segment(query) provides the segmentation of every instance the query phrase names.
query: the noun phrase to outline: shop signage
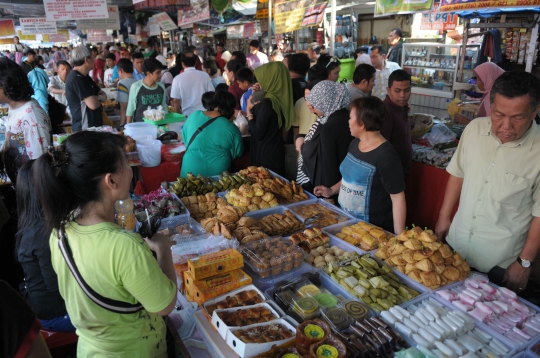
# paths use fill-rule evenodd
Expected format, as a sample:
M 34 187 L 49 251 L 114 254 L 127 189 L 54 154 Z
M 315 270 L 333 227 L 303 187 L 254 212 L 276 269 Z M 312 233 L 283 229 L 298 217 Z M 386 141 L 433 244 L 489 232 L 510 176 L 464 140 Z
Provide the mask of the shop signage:
M 17 32 L 17 36 L 18 36 L 20 41 L 36 41 L 36 35 L 24 35 L 21 30 L 18 30 Z
M 193 34 L 198 35 L 207 36 L 211 36 L 214 30 L 212 27 L 198 24 L 194 24 L 193 27 Z
M 47 34 L 56 34 L 57 30 L 56 21 L 49 21 L 45 18 L 20 18 L 20 22 L 21 30 L 24 35 Z
M 56 43 L 63 42 L 67 42 L 70 37 L 69 31 L 65 29 L 57 30 L 57 34 L 44 34 L 41 36 L 42 38 L 41 40 L 44 42 L 51 42 Z
M 149 30 L 149 36 L 159 36 L 161 33 L 161 29 L 156 19 L 153 16 L 149 18 L 148 26 Z
M 322 5 L 318 5 L 306 10 L 306 13 L 304 14 L 304 18 L 301 25 L 303 27 L 317 26 L 322 22 L 327 4 L 320 4 Z
M 458 19 L 457 14 L 453 13 L 440 13 L 438 4 L 433 7 L 432 11 L 422 13 L 422 19 L 420 27 L 420 30 L 442 30 L 440 31 L 449 30 L 455 30 L 457 25 Z
M 268 0 L 257 0 L 257 8 L 255 17 L 258 19 L 267 19 L 268 17 Z
M 185 25 L 193 23 L 210 19 L 210 8 L 207 0 L 191 0 L 191 9 L 187 10 L 178 10 L 178 27 L 185 27 Z
M 190 9 L 190 0 L 137 0 L 137 2 L 134 1 L 136 11 L 137 10 L 147 10 L 162 11 L 172 13 L 170 12 L 175 12 L 180 9 Z
M 80 30 L 98 29 L 109 30 L 119 30 L 120 26 L 119 13 L 118 6 L 107 6 L 108 14 L 108 18 L 101 19 L 85 20 L 76 20 L 76 28 Z
M 6 20 L 0 20 L 0 37 L 15 36 L 16 34 L 15 28 L 12 19 L 8 19 Z M 12 39 L 10 39 L 10 43 L 13 43 Z
M 156 20 L 163 31 L 168 31 L 175 30 L 178 28 L 176 24 L 174 22 L 169 16 L 166 12 L 162 12 L 153 16 L 155 20 Z
M 327 0 L 276 0 L 274 7 L 274 23 L 275 33 L 280 34 L 293 31 L 300 29 L 305 18 L 310 17 L 315 13 L 315 22 L 323 5 L 326 5 Z
M 237 25 L 227 26 L 227 38 L 230 39 L 240 39 L 244 38 L 244 24 L 241 24 Z
M 83 19 L 108 19 L 107 4 L 106 0 L 43 0 L 47 21 L 53 21 L 76 20 Z
M 433 0 L 376 0 L 375 11 L 374 16 L 386 16 L 396 14 L 415 13 L 413 12 L 427 11 L 431 10 L 432 6 L 434 2 Z
M 112 36 L 108 35 L 106 30 L 88 30 L 87 33 L 87 40 L 92 43 L 97 43 L 101 42 L 103 43 L 112 42 L 113 40 Z
M 508 8 L 512 8 L 540 6 L 540 0 L 511 0 L 491 1 L 469 0 L 465 2 L 462 0 L 461 1 L 455 0 L 442 0 L 442 3 L 440 9 L 441 12 L 451 12 L 469 10 L 477 10 L 490 8 L 495 9 Z

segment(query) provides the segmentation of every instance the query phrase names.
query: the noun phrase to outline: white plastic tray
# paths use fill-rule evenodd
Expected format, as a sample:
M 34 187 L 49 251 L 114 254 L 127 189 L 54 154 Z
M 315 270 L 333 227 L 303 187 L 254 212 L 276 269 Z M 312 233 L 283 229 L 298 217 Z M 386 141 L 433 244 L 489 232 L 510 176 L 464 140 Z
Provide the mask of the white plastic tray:
M 207 301 L 203 303 L 202 308 L 203 309 L 208 313 L 208 311 L 206 311 L 206 307 L 209 305 L 215 304 L 224 300 L 229 296 L 233 296 L 240 292 L 252 290 L 256 291 L 263 302 L 266 301 L 266 297 L 263 292 L 263 291 L 258 288 L 255 285 L 251 284 L 250 285 L 244 286 L 240 288 L 236 289 L 217 297 L 213 299 L 207 300 Z
M 476 327 L 490 335 L 495 338 L 509 349 L 509 353 L 504 357 L 507 358 L 513 357 L 517 351 L 515 345 L 510 340 L 493 330 L 489 327 L 482 323 L 474 320 Z M 451 305 L 446 301 L 441 299 L 437 296 L 432 294 L 428 294 L 416 298 L 400 306 L 406 309 L 410 306 L 417 304 L 426 299 L 431 298 L 439 303 L 446 308 L 453 311 L 457 309 Z M 404 335 L 400 332 L 403 337 L 412 346 L 417 346 L 413 339 Z

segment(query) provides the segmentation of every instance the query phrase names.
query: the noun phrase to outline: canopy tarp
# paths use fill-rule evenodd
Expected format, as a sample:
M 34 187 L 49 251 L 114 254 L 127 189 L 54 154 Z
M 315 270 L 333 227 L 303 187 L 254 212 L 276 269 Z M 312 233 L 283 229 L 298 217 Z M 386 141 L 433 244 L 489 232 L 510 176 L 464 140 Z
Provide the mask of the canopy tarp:
M 480 18 L 488 18 L 504 14 L 521 13 L 527 12 L 540 13 L 540 7 L 534 8 L 519 8 L 493 9 L 489 9 L 469 11 L 461 11 L 455 12 L 459 17 L 467 19 Z

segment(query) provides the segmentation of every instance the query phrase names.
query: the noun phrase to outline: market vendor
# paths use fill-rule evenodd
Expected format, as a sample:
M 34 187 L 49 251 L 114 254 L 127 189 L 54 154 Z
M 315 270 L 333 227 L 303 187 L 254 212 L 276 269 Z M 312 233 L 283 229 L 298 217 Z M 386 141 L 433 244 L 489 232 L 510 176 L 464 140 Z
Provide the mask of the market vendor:
M 440 239 L 444 239 L 467 260 L 471 267 L 488 274 L 491 282 L 504 285 L 510 289 L 519 292 L 526 288 L 532 264 L 540 249 L 540 161 L 540 131 L 533 121 L 540 108 L 540 81 L 530 73 L 513 71 L 502 74 L 495 82 L 490 93 L 491 117 L 477 118 L 466 127 L 459 143 L 458 148 L 447 169 L 450 175 L 435 232 Z M 451 213 L 459 199 L 461 205 L 452 221 Z
M 504 70 L 497 65 L 491 62 L 486 62 L 476 67 L 473 71 L 476 78 L 476 84 L 479 90 L 484 92 L 477 114 L 477 117 L 481 117 L 490 116 L 491 114 L 490 91 L 496 79 L 505 72 Z M 457 123 L 467 124 L 471 122 L 471 119 L 461 114 L 456 114 L 455 119 Z

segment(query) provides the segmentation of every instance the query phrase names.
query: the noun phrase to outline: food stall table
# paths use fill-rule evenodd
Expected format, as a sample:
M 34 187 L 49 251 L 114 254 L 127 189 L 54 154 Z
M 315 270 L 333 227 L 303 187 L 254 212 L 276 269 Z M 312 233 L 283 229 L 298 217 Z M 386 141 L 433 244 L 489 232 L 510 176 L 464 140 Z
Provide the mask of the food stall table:
M 439 213 L 443 203 L 445 190 L 449 175 L 446 170 L 437 168 L 423 163 L 412 161 L 411 175 L 406 180 L 406 190 L 405 190 L 407 209 L 407 218 L 406 222 L 409 227 L 413 224 L 417 226 L 430 228 L 434 229 L 438 219 Z M 457 205 L 452 212 L 452 218 L 457 209 Z
M 140 172 L 142 181 L 142 185 L 145 192 L 148 193 L 155 190 L 159 188 L 162 182 L 166 181 L 168 182 L 172 182 L 176 181 L 180 174 L 181 162 L 162 162 L 159 166 L 155 167 L 139 167 Z

